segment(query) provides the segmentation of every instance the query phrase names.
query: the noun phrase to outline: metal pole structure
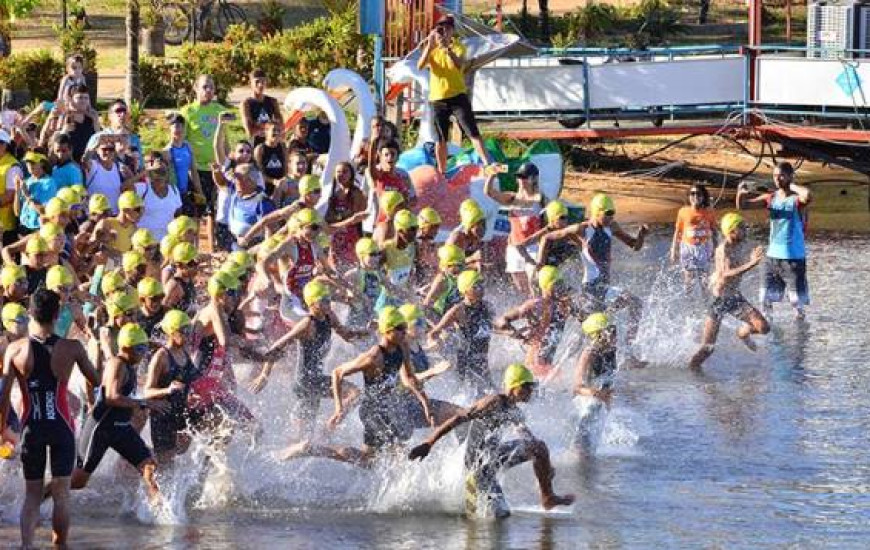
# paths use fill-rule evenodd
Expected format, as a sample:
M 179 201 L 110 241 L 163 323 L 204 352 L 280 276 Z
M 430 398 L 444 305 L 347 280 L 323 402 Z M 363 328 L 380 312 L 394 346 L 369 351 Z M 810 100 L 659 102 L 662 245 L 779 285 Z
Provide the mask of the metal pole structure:
M 383 34 L 375 34 L 374 51 L 374 72 L 375 94 L 382 113 L 385 108 L 384 72 L 383 53 L 383 47 L 384 41 Z
M 495 9 L 496 13 L 496 23 L 495 27 L 498 32 L 503 32 L 503 11 L 502 0 L 497 0 Z
M 748 45 L 751 47 L 757 47 L 761 45 L 762 35 L 762 0 L 750 0 L 749 4 L 748 25 Z
M 63 0 L 62 3 L 62 28 L 66 30 L 68 27 L 68 13 L 67 0 Z

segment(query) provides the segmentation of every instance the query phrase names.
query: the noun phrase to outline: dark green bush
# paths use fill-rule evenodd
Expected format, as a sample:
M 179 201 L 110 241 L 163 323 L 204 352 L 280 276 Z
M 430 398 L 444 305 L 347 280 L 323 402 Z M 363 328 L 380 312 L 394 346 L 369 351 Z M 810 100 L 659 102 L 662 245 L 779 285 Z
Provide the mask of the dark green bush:
M 47 50 L 31 50 L 13 54 L 5 59 L 0 59 L 0 82 L 3 88 L 14 90 L 28 90 L 32 98 L 50 100 L 55 97 L 61 80 L 65 72 L 64 63 Z

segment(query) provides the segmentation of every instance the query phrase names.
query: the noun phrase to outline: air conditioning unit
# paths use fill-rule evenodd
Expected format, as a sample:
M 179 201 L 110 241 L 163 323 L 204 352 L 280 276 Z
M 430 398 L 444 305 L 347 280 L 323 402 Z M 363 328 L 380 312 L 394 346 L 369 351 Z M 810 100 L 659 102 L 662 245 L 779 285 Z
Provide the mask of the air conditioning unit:
M 852 50 L 870 50 L 870 4 L 846 0 L 844 1 L 822 1 L 809 3 L 807 13 L 807 56 L 814 58 L 845 58 L 870 57 L 870 51 L 856 52 Z

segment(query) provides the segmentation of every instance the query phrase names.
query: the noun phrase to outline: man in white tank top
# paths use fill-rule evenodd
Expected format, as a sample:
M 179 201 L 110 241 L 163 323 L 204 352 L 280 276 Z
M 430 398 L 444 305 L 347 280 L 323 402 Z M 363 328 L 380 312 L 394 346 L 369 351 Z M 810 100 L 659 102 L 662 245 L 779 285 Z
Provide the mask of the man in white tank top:
M 128 168 L 117 161 L 115 145 L 108 141 L 102 141 L 98 147 L 96 159 L 91 159 L 87 167 L 86 186 L 90 195 L 99 193 L 105 195 L 109 200 L 110 208 L 113 215 L 117 215 L 118 211 L 117 201 L 120 195 L 125 190 L 132 189 L 132 182 L 125 181 L 132 176 Z

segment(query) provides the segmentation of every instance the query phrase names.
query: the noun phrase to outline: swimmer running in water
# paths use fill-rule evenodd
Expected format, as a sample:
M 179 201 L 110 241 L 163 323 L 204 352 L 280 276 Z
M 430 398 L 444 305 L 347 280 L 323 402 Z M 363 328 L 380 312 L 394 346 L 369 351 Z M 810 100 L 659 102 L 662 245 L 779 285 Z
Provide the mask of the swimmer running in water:
M 762 314 L 744 298 L 739 288 L 743 275 L 758 265 L 764 258 L 764 247 L 755 247 L 748 255 L 745 246 L 746 229 L 742 216 L 734 212 L 724 215 L 721 221 L 721 230 L 725 239 L 717 248 L 715 254 L 715 266 L 710 283 L 711 294 L 715 298 L 709 308 L 705 323 L 702 344 L 700 348 L 691 359 L 689 366 L 693 369 L 699 369 L 705 360 L 713 354 L 722 318 L 728 313 L 744 323 L 737 329 L 737 335 L 750 350 L 755 350 L 756 346 L 749 337 L 753 334 L 768 334 L 769 324 Z
M 336 368 L 332 374 L 332 388 L 336 411 L 328 421 L 329 428 L 334 428 L 342 421 L 347 411 L 343 387 L 345 377 L 358 373 L 362 374 L 364 387 L 360 401 L 359 417 L 363 425 L 363 445 L 361 449 L 335 446 L 315 446 L 309 443 L 301 445 L 285 458 L 298 458 L 308 456 L 318 456 L 368 467 L 378 452 L 407 439 L 412 429 L 410 419 L 403 414 L 406 410 L 402 393 L 399 389 L 399 382 L 412 393 L 421 405 L 423 417 L 429 426 L 434 425 L 428 399 L 414 373 L 411 357 L 406 340 L 407 321 L 397 308 L 390 306 L 383 308 L 378 318 L 378 330 L 381 335 L 379 343 L 357 358 Z
M 79 369 L 89 384 L 89 390 L 101 382 L 80 342 L 57 337 L 54 326 L 60 311 L 60 297 L 54 292 L 41 288 L 34 293 L 30 305 L 29 337 L 13 341 L 7 349 L 3 363 L 2 393 L 0 397 L 0 434 L 6 426 L 12 383 L 17 380 L 24 400 L 24 405 L 21 455 L 26 490 L 20 516 L 20 525 L 23 548 L 31 548 L 39 518 L 39 508 L 44 496 L 45 470 L 49 455 L 52 475 L 49 490 L 54 506 L 52 514 L 52 541 L 55 546 L 66 546 L 69 529 L 69 499 L 70 479 L 76 459 L 74 423 L 67 401 L 67 384 L 75 368 Z
M 613 391 L 613 381 L 617 368 L 616 329 L 605 313 L 595 312 L 588 316 L 582 324 L 582 329 L 590 341 L 581 353 L 577 368 L 574 390 L 574 403 L 578 410 L 578 426 L 575 443 L 581 454 L 587 456 L 593 453 L 600 437 L 603 426 L 603 417 L 605 409 L 610 407 Z
M 487 515 L 491 513 L 499 517 L 505 517 L 510 514 L 497 478 L 499 472 L 529 461 L 533 462 L 534 471 L 539 485 L 542 506 L 547 510 L 562 505 L 569 505 L 574 502 L 574 495 L 557 495 L 553 489 L 553 480 L 555 473 L 546 443 L 534 436 L 526 424 L 524 415 L 518 405 L 530 401 L 536 384 L 533 373 L 521 364 L 512 364 L 506 369 L 504 377 L 504 392 L 486 396 L 476 402 L 466 411 L 451 418 L 441 425 L 422 443 L 411 450 L 408 456 L 412 460 L 425 458 L 440 439 L 461 425 L 470 422 L 465 454 L 465 466 L 468 471 L 466 479 L 466 509 L 472 515 Z M 515 427 L 520 437 L 503 442 L 503 433 L 510 427 Z

